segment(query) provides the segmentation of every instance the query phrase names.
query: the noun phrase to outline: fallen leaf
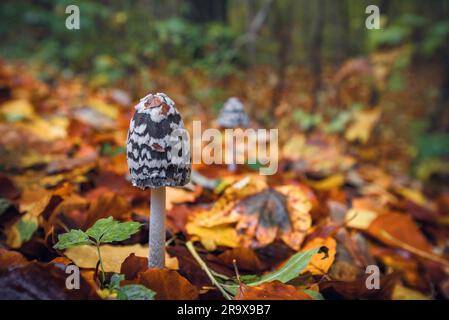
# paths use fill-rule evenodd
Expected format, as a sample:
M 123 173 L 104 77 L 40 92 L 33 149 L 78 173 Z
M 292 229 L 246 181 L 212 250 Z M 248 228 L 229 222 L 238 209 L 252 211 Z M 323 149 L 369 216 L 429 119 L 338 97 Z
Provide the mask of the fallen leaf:
M 131 280 L 137 277 L 137 276 L 139 272 L 143 272 L 148 269 L 148 258 L 144 257 L 140 257 L 136 256 L 133 252 L 122 262 L 120 270 L 120 274 L 124 275 L 126 280 Z
M 234 259 L 239 270 L 256 271 L 261 271 L 265 269 L 264 263 L 262 262 L 254 251 L 248 248 L 244 247 L 237 247 L 239 248 L 234 248 L 230 250 L 227 250 L 221 254 L 217 257 L 221 262 L 228 266 L 233 266 Z
M 405 287 L 399 284 L 397 284 L 394 289 L 392 295 L 392 300 L 431 300 L 431 298 L 430 297 L 423 294 L 418 291 Z
M 239 288 L 235 297 L 235 300 L 314 300 L 312 297 L 305 293 L 300 291 L 296 288 L 294 286 L 285 284 L 279 281 L 272 281 L 256 286 L 248 286 L 242 283 Z
M 138 257 L 148 257 L 148 247 L 137 244 L 133 245 L 123 246 L 103 245 L 100 247 L 104 268 L 106 272 L 111 272 L 120 273 L 122 263 L 124 262 L 127 257 L 134 253 Z M 78 266 L 81 268 L 88 268 L 95 269 L 98 261 L 97 252 L 94 246 L 83 245 L 67 249 L 64 251 L 64 255 L 74 262 Z M 171 258 L 166 253 L 166 267 L 172 269 L 178 269 L 178 263 L 176 258 Z
M 97 299 L 99 298 L 94 289 L 83 277 L 80 277 L 80 290 L 70 290 L 66 288 L 66 282 L 67 276 L 65 269 L 51 263 L 47 264 L 33 261 L 23 266 L 14 269 L 4 274 L 0 275 L 0 299 L 11 300 L 47 300 L 88 299 Z
M 181 276 L 177 271 L 165 269 L 149 269 L 143 272 L 140 272 L 137 279 L 137 283 L 142 285 L 156 292 L 156 300 L 193 300 L 197 299 L 199 294 L 197 288 L 191 284 L 188 280 Z
M 396 246 L 398 245 L 382 234 L 383 230 L 395 238 L 417 249 L 428 252 L 432 252 L 432 247 L 431 245 L 421 232 L 417 224 L 408 216 L 404 214 L 395 212 L 392 212 L 380 215 L 372 221 L 367 230 L 370 235 L 389 245 Z
M 326 252 L 320 252 L 312 256 L 311 260 L 307 266 L 301 273 L 310 272 L 314 275 L 321 275 L 326 274 L 332 265 L 335 259 L 337 243 L 332 237 L 322 238 L 317 237 L 307 243 L 301 250 L 309 250 L 315 248 L 327 247 Z
M 374 127 L 379 120 L 382 112 L 380 108 L 375 108 L 367 110 L 361 110 L 353 114 L 353 122 L 348 128 L 345 133 L 345 138 L 349 141 L 354 141 L 358 140 L 363 143 L 366 143 L 368 140 Z

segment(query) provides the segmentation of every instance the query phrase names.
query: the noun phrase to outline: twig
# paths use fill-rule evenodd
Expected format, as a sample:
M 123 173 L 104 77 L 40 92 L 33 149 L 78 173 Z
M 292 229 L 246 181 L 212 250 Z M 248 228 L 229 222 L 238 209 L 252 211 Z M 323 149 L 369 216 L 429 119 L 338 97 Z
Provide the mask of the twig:
M 381 230 L 380 233 L 383 236 L 387 239 L 394 243 L 399 247 L 419 257 L 427 259 L 441 264 L 448 268 L 449 268 L 449 261 L 446 260 L 438 256 L 429 253 L 409 245 L 391 235 L 391 234 L 384 230 Z
M 206 264 L 201 258 L 196 251 L 191 241 L 186 242 L 186 247 L 203 270 L 204 270 L 211 281 L 220 291 L 227 300 L 233 300 L 233 299 L 224 289 L 218 282 L 212 274 Z
M 254 41 L 256 38 L 257 34 L 263 25 L 270 11 L 271 7 L 275 0 L 267 0 L 251 22 L 247 32 L 238 38 L 236 40 L 234 46 L 237 48 L 239 48 L 245 44 Z

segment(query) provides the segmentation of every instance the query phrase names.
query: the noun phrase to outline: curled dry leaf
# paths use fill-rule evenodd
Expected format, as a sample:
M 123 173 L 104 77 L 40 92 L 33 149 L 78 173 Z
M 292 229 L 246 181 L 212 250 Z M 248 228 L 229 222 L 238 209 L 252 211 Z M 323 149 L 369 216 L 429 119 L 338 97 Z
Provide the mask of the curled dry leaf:
M 148 269 L 145 271 L 139 273 L 136 282 L 156 292 L 156 300 L 193 300 L 197 299 L 199 294 L 198 289 L 176 271 L 167 269 L 156 269 Z
M 237 247 L 239 248 L 234 248 L 230 250 L 227 250 L 221 254 L 217 257 L 221 262 L 227 266 L 233 266 L 234 259 L 239 270 L 256 271 L 261 271 L 266 268 L 264 263 L 262 262 L 254 251 L 248 248 L 244 247 Z
M 248 286 L 242 283 L 239 288 L 235 297 L 235 300 L 313 300 L 313 298 L 307 294 L 298 290 L 295 286 L 285 284 L 279 281 L 274 281 L 270 282 L 267 282 L 257 286 Z

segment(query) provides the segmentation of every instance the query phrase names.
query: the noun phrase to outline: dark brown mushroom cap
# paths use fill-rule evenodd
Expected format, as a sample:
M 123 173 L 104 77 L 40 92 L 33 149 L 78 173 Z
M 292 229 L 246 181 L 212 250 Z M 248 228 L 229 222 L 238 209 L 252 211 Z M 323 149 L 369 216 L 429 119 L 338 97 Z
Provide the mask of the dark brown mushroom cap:
M 239 99 L 235 97 L 230 97 L 225 103 L 223 107 L 220 112 L 218 119 L 218 124 L 223 128 L 244 128 L 248 127 L 249 123 L 248 115 L 246 113 L 243 105 Z
M 139 104 L 135 106 L 136 111 L 131 121 L 128 133 L 127 144 L 127 162 L 133 185 L 143 189 L 166 186 L 181 186 L 187 184 L 190 179 L 191 167 L 189 137 L 182 120 L 173 100 L 163 93 L 148 95 L 140 100 Z

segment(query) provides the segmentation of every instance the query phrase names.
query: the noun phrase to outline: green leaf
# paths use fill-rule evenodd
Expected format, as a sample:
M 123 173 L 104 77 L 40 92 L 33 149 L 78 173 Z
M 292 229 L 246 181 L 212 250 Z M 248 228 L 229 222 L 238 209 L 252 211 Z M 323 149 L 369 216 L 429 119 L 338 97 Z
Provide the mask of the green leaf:
M 117 290 L 117 299 L 120 300 L 153 300 L 155 295 L 155 292 L 149 289 L 142 285 L 139 285 L 134 284 L 130 285 L 126 285 L 121 287 Z
M 127 222 L 121 223 L 112 219 L 112 217 L 102 219 L 98 220 L 93 226 L 86 231 L 87 235 L 93 238 L 99 243 L 109 243 L 115 241 L 122 241 L 128 239 L 132 235 L 139 231 L 141 224 L 137 222 Z
M 85 245 L 90 243 L 88 235 L 86 234 L 81 230 L 71 230 L 70 232 L 63 234 L 59 235 L 58 237 L 58 241 L 54 246 L 55 249 L 61 249 L 59 250 L 65 249 L 76 246 Z
M 269 282 L 277 280 L 283 283 L 286 283 L 295 278 L 298 277 L 302 270 L 306 268 L 310 261 L 313 255 L 319 252 L 319 248 L 315 248 L 304 252 L 299 252 L 295 254 L 287 261 L 283 267 L 273 272 L 268 274 L 261 277 L 257 280 L 249 282 L 243 281 L 246 284 L 250 286 L 256 286 L 266 282 Z M 233 294 L 237 292 L 239 285 L 235 284 L 227 284 L 223 286 L 227 291 Z
M 34 233 L 38 228 L 38 224 L 35 221 L 31 220 L 26 220 L 22 218 L 18 221 L 16 227 L 20 235 L 20 240 L 21 238 L 22 243 L 27 241 L 30 240 Z
M 12 204 L 8 199 L 4 198 L 0 198 L 0 215 L 2 215 L 11 205 L 12 207 Z
M 105 233 L 101 238 L 101 242 L 103 243 L 107 243 L 115 241 L 121 241 L 125 240 L 129 238 L 134 234 L 138 232 L 141 226 L 141 224 L 137 222 L 131 222 L 118 223 L 110 228 Z
M 323 296 L 320 294 L 322 293 L 312 290 L 305 289 L 305 290 L 302 291 L 307 294 L 316 300 L 325 300 Z
M 125 276 L 122 274 L 118 274 L 114 273 L 111 277 L 109 285 L 109 289 L 112 290 L 119 290 L 120 288 L 120 282 L 125 279 Z
M 263 283 L 277 280 L 283 283 L 285 283 L 295 278 L 299 275 L 301 271 L 305 269 L 309 263 L 313 255 L 315 255 L 319 250 L 319 248 L 315 248 L 304 252 L 299 252 L 293 255 L 287 262 L 283 267 L 271 273 L 264 276 L 259 280 L 255 282 L 250 283 L 247 285 L 255 286 Z
M 98 242 L 100 242 L 100 238 L 111 228 L 118 223 L 118 221 L 114 221 L 112 216 L 110 217 L 97 220 L 95 224 L 85 232 L 87 235 L 93 238 Z

